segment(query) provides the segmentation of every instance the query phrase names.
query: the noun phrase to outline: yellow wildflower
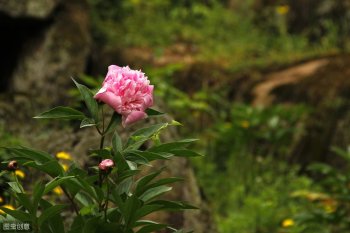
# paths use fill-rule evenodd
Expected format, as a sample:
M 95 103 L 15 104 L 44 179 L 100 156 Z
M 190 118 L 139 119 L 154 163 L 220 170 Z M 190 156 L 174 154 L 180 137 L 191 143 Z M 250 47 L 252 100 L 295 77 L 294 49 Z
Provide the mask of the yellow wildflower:
M 62 195 L 63 194 L 63 190 L 58 186 L 54 188 L 53 191 L 54 193 L 58 195 Z
M 15 172 L 16 176 L 17 176 L 22 179 L 26 178 L 25 177 L 25 173 L 21 170 L 16 170 Z
M 281 6 L 277 6 L 276 9 L 277 14 L 282 15 L 284 15 L 288 13 L 289 11 L 289 6 L 287 5 L 279 5 Z
M 66 152 L 61 151 L 63 152 L 58 152 L 56 155 L 56 156 L 58 159 L 67 160 L 72 160 L 72 158 L 70 154 Z
M 61 164 L 62 167 L 64 171 L 67 171 L 69 168 L 69 166 L 65 164 Z
M 240 122 L 241 127 L 246 129 L 247 128 L 251 127 L 250 126 L 250 125 L 249 121 L 245 120 L 244 120 Z
M 2 197 L 0 195 L 0 203 L 4 203 L 2 202 L 4 201 Z
M 11 205 L 7 204 L 8 205 L 3 205 L 2 207 L 7 209 L 14 210 L 16 209 Z M 5 212 L 4 211 L 0 209 L 0 214 L 5 214 Z
M 293 219 L 285 219 L 282 223 L 282 227 L 286 228 L 289 227 L 293 226 L 295 224 Z

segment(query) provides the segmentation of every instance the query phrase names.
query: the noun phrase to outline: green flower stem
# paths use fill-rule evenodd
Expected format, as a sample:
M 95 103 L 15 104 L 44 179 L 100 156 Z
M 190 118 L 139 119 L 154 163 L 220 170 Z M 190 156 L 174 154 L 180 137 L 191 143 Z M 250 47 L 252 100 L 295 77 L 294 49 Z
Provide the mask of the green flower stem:
M 76 216 L 80 216 L 79 210 L 76 204 L 73 199 L 69 194 L 64 187 L 61 186 L 61 188 L 66 196 L 68 198 L 72 205 L 76 214 L 78 215 Z
M 99 149 L 102 150 L 104 145 L 105 135 L 105 124 L 104 113 L 103 106 L 101 107 L 102 123 L 102 131 L 98 130 L 101 136 L 100 142 L 100 146 Z M 102 174 L 100 170 L 99 171 L 99 187 L 102 187 Z M 98 161 L 99 165 L 102 161 L 102 159 L 100 156 Z
M 108 177 L 107 176 L 106 183 L 107 187 L 107 191 L 105 203 L 104 208 L 104 214 L 105 222 L 107 222 L 107 213 L 109 200 L 110 186 Z

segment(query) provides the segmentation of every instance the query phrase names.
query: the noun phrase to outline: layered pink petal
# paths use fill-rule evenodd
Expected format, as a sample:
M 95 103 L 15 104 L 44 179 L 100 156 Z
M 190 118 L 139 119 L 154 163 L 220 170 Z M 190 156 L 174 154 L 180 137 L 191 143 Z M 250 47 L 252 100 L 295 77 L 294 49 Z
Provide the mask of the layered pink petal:
M 113 108 L 117 112 L 123 116 L 123 125 L 126 126 L 146 117 L 145 110 L 153 105 L 153 92 L 154 86 L 149 84 L 150 82 L 144 73 L 140 71 L 130 69 L 128 66 L 124 67 L 120 67 L 115 65 L 108 66 L 108 72 L 104 81 L 103 86 L 95 96 L 96 99 L 105 103 Z
M 117 96 L 111 92 L 105 91 L 106 92 L 97 93 L 94 98 L 100 101 L 105 103 L 113 108 L 116 112 L 121 113 L 120 111 L 121 102 L 121 98 L 118 96 Z
M 145 112 L 141 111 L 134 111 L 127 115 L 122 117 L 122 123 L 123 127 L 126 127 L 137 122 L 138 121 L 146 118 L 147 116 L 147 114 Z

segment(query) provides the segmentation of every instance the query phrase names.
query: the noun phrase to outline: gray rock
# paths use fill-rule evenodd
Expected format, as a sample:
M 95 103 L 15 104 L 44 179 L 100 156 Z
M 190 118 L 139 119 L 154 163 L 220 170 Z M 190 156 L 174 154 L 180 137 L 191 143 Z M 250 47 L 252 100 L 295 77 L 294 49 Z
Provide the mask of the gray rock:
M 25 17 L 44 18 L 48 17 L 52 12 L 60 1 L 61 0 L 1 0 L 0 3 L 0 11 L 9 15 L 13 17 Z

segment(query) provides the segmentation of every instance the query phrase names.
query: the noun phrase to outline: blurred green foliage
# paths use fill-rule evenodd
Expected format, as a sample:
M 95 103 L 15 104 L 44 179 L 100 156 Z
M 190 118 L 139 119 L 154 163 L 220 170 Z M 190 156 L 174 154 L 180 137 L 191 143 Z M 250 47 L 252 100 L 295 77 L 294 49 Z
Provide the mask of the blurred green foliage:
M 342 162 L 341 166 L 336 166 L 323 163 L 315 163 L 310 166 L 309 169 L 314 176 L 318 177 L 318 183 L 320 187 L 318 190 L 312 190 L 294 193 L 295 196 L 301 199 L 305 199 L 312 205 L 306 210 L 296 215 L 299 225 L 303 227 L 303 233 L 311 233 L 315 232 L 324 233 L 340 233 L 347 232 L 350 228 L 350 220 L 349 216 L 350 212 L 350 176 L 349 172 L 350 160 L 350 147 L 346 150 L 341 148 L 333 147 L 334 155 L 340 157 Z
M 220 121 L 208 132 L 205 144 L 207 144 L 207 161 L 196 161 L 197 172 L 201 184 L 214 210 L 220 232 L 277 232 L 283 220 L 292 217 L 305 208 L 298 200 L 292 200 L 290 194 L 297 189 L 307 189 L 311 187 L 312 179 L 298 175 L 298 166 L 289 164 L 287 155 L 293 142 L 293 138 L 303 130 L 303 126 L 297 123 L 310 110 L 303 106 L 296 106 L 292 107 L 278 106 L 266 108 L 254 108 L 250 106 L 240 104 L 232 106 L 230 117 L 225 121 Z
M 313 110 L 307 106 L 274 106 L 266 108 L 255 108 L 243 103 L 237 105 L 227 98 L 229 89 L 214 90 L 210 85 L 202 85 L 200 90 L 190 93 L 176 87 L 176 75 L 186 67 L 186 62 L 180 60 L 175 63 L 171 61 L 162 67 L 147 64 L 143 69 L 156 87 L 155 94 L 162 102 L 156 101 L 159 107 L 184 123 L 183 132 L 193 136 L 201 135 L 201 150 L 207 155 L 205 160 L 194 161 L 196 173 L 204 194 L 211 206 L 220 232 L 259 233 L 271 232 L 298 233 L 308 229 L 295 217 L 314 207 L 309 201 L 290 197 L 295 190 L 321 190 L 311 178 L 299 174 L 299 165 L 291 164 L 288 156 L 296 138 L 304 133 L 303 119 Z M 116 48 L 127 51 L 128 48 L 148 48 L 154 58 L 163 56 L 169 48 L 174 47 L 173 51 L 178 52 L 176 45 L 182 45 L 185 49 L 184 53 L 192 56 L 195 61 L 218 64 L 233 73 L 254 67 L 263 68 L 280 65 L 346 50 L 346 8 L 340 15 L 335 13 L 339 7 L 338 1 L 327 0 L 317 1 L 283 1 L 253 0 L 245 1 L 193 0 L 155 0 L 151 1 L 133 0 L 126 1 L 108 0 L 90 0 L 93 18 L 94 38 L 105 48 Z M 284 226 L 285 219 L 291 219 L 295 221 L 291 226 Z
M 161 55 L 165 48 L 177 44 L 186 44 L 187 52 L 199 60 L 215 62 L 225 65 L 235 70 L 251 66 L 263 66 L 267 64 L 282 63 L 288 63 L 296 60 L 339 51 L 338 45 L 341 35 L 337 22 L 324 17 L 322 19 L 322 33 L 317 34 L 317 40 L 308 38 L 308 30 L 319 28 L 312 24 L 309 28 L 299 33 L 291 33 L 289 15 L 295 15 L 292 6 L 286 5 L 288 10 L 279 10 L 281 2 L 254 10 L 255 1 L 245 1 L 232 8 L 227 7 L 227 3 L 214 0 L 177 1 L 163 0 L 148 1 L 136 0 L 125 1 L 107 0 L 90 0 L 92 11 L 95 39 L 106 46 L 123 48 L 130 47 L 144 47 L 151 48 L 155 56 Z

